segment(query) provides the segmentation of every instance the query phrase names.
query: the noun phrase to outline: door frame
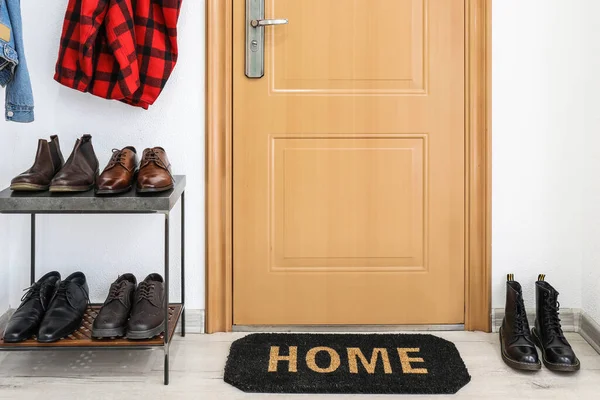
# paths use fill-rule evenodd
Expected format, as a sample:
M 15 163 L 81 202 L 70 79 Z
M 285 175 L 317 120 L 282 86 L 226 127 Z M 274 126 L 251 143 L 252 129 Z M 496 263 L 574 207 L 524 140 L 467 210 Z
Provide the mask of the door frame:
M 206 59 L 205 192 L 205 267 L 205 333 L 231 332 L 233 323 L 232 190 L 232 179 L 233 61 L 233 2 L 243 0 L 206 0 Z M 466 156 L 465 193 L 465 330 L 490 332 L 491 328 L 491 6 L 492 0 L 465 0 L 465 126 L 466 130 L 465 151 Z

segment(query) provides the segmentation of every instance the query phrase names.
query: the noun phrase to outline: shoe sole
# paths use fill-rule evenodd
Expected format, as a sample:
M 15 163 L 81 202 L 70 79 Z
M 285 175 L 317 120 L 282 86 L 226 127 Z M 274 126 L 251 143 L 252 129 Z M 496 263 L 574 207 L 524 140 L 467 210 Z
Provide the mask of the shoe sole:
M 572 365 L 570 364 L 561 364 L 551 363 L 546 360 L 546 354 L 544 349 L 541 344 L 541 341 L 536 332 L 534 327 L 532 333 L 533 340 L 535 344 L 539 348 L 542 353 L 542 359 L 544 364 L 549 370 L 557 372 L 574 372 L 580 370 L 580 363 L 577 358 L 577 364 Z
M 111 190 L 107 189 L 96 189 L 96 194 L 99 195 L 111 195 L 120 194 L 128 192 L 132 189 L 132 186 L 129 186 L 129 187 L 122 189 Z
M 29 192 L 46 191 L 49 189 L 49 185 L 44 185 L 28 184 L 22 183 L 20 184 L 12 184 L 9 188 L 13 191 L 24 191 Z
M 125 327 L 117 327 L 119 328 L 101 329 L 93 329 L 92 332 L 92 338 L 97 339 L 112 338 L 121 337 L 125 336 Z
M 503 361 L 510 367 L 514 369 L 528 371 L 536 371 L 541 369 L 541 362 L 539 362 L 534 364 L 530 363 L 524 363 L 510 359 L 506 353 L 504 346 L 504 342 L 502 333 L 502 329 L 501 327 L 499 333 L 501 348 L 501 353 Z
M 159 188 L 139 188 L 138 186 L 137 191 L 139 193 L 155 193 L 167 191 L 173 189 L 174 185 L 172 184 L 167 186 Z
M 126 339 L 137 340 L 151 339 L 163 333 L 164 323 L 163 321 L 160 325 L 155 328 L 149 330 L 141 331 L 128 331 L 126 335 Z
M 86 186 L 50 186 L 49 191 L 55 193 L 64 193 L 81 192 L 85 192 L 89 191 L 93 189 L 95 185 L 93 183 L 92 185 Z

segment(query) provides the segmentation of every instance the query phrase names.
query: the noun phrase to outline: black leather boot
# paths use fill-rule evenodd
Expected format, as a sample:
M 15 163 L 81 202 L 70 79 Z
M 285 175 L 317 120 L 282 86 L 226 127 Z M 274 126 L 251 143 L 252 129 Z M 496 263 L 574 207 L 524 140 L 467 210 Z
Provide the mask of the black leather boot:
M 37 334 L 38 329 L 53 296 L 60 281 L 60 274 L 55 271 L 45 275 L 32 285 L 22 299 L 22 303 L 12 316 L 5 330 L 4 337 L 4 342 L 9 343 L 17 343 L 28 339 L 32 336 Z
M 507 278 L 505 316 L 500 331 L 500 338 L 502 358 L 506 364 L 513 368 L 521 370 L 537 370 L 541 369 L 541 364 L 539 360 L 536 348 L 531 336 L 525 308 L 523 300 L 521 286 L 518 282 L 514 281 L 514 274 L 508 274 Z
M 89 291 L 85 275 L 81 272 L 76 272 L 69 276 L 59 284 L 55 294 L 41 323 L 37 337 L 38 342 L 45 343 L 49 343 L 57 341 L 71 334 L 81 327 L 82 321 L 89 302 Z
M 544 281 L 546 275 L 540 274 L 536 283 L 536 316 L 535 325 L 532 331 L 532 335 L 535 343 L 542 351 L 544 365 L 549 369 L 554 371 L 569 372 L 580 370 L 580 363 L 563 333 L 560 322 L 559 313 L 559 303 L 557 299 L 559 293 L 549 284 Z

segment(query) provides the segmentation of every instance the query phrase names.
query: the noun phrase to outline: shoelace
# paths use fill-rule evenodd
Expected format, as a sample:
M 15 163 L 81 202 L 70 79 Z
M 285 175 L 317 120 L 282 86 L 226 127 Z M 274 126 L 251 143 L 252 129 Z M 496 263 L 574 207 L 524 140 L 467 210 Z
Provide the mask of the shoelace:
M 125 153 L 122 151 L 118 149 L 112 149 L 113 154 L 111 158 L 111 161 L 115 163 L 119 163 L 120 164 L 125 161 L 126 157 Z
M 164 168 L 166 168 L 166 167 L 163 162 L 160 158 L 158 153 L 153 149 L 149 149 L 145 155 L 144 157 L 144 161 L 146 164 L 150 162 L 154 162 L 158 165 Z
M 564 338 L 564 334 L 561 327 L 561 320 L 559 316 L 560 303 L 552 296 L 548 296 L 545 301 L 544 308 L 544 327 L 546 331 L 560 338 Z
M 69 282 L 62 281 L 59 285 L 56 292 L 55 293 L 54 298 L 61 299 L 67 299 L 67 291 L 69 286 Z
M 124 301 L 124 297 L 126 285 L 126 281 L 123 281 L 117 284 L 112 284 L 107 298 L 107 303 L 113 300 L 117 299 L 123 301 Z
M 138 301 L 144 300 L 152 301 L 152 298 L 154 294 L 155 289 L 155 285 L 151 283 L 143 282 L 139 284 L 138 289 Z
M 21 302 L 26 301 L 24 300 L 34 298 L 39 296 L 42 286 L 38 283 L 34 283 L 29 287 L 22 290 L 27 292 L 22 295 Z
M 159 157 L 155 150 L 152 149 L 148 151 L 146 155 L 146 159 L 149 161 L 160 161 Z
M 520 336 L 529 336 L 529 327 L 525 310 L 524 302 L 522 296 L 518 295 L 517 298 L 516 307 L 515 320 L 514 333 L 515 337 Z
M 73 307 L 70 296 L 68 296 L 68 290 L 70 282 L 68 281 L 61 281 L 54 296 L 52 300 L 52 302 L 56 299 L 61 299 L 65 300 Z M 77 285 L 84 295 L 87 301 L 88 305 L 90 304 L 90 300 L 88 295 L 83 288 L 78 285 Z

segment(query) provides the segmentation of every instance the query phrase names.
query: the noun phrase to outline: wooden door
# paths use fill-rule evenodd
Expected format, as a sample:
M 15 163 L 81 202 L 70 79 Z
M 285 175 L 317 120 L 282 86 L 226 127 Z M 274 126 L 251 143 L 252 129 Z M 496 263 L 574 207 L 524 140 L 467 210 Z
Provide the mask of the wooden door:
M 245 0 L 233 0 L 233 271 L 234 299 L 233 322 L 238 325 L 317 324 L 441 324 L 464 323 L 465 235 L 465 167 L 464 0 L 266 0 L 265 18 L 288 18 L 290 24 L 265 28 L 265 74 L 260 80 L 245 77 Z

